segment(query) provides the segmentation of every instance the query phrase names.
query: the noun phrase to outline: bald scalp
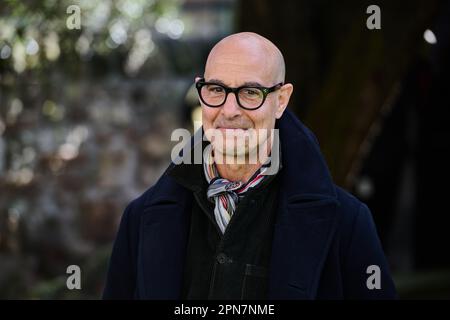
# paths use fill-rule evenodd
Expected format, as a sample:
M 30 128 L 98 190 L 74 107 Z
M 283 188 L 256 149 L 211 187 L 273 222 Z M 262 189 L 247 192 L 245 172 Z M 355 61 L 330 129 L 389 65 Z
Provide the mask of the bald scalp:
M 270 68 L 270 73 L 273 77 L 274 83 L 283 82 L 285 81 L 285 65 L 284 58 L 280 50 L 268 39 L 258 34 L 251 32 L 241 32 L 225 37 L 216 44 L 209 53 L 205 68 L 207 69 L 209 64 L 214 63 L 214 59 L 216 55 L 232 48 L 241 50 L 243 55 L 250 54 L 255 51 L 264 52 L 266 57 L 265 62 Z

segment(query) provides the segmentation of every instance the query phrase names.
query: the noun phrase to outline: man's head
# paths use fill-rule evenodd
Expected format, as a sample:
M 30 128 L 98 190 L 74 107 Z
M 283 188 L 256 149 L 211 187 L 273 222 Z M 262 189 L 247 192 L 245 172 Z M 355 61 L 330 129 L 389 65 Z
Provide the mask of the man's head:
M 278 48 L 267 39 L 255 33 L 245 32 L 231 35 L 223 39 L 214 46 L 208 57 L 205 69 L 204 78 L 206 82 L 215 82 L 225 86 L 234 88 L 248 85 L 253 86 L 272 87 L 279 83 L 284 83 L 285 73 L 284 59 Z M 267 94 L 265 101 L 258 109 L 248 110 L 240 107 L 235 94 L 229 93 L 224 104 L 219 107 L 209 107 L 202 102 L 203 127 L 207 137 L 212 143 L 215 151 L 230 155 L 237 150 L 237 154 L 247 154 L 258 145 L 262 145 L 265 141 L 257 141 L 254 135 L 261 129 L 272 130 L 275 125 L 275 120 L 281 117 L 288 103 L 293 90 L 292 84 L 284 84 Z M 239 145 L 233 135 L 240 136 L 249 136 L 250 141 Z M 211 139 L 211 132 L 221 133 L 226 139 Z

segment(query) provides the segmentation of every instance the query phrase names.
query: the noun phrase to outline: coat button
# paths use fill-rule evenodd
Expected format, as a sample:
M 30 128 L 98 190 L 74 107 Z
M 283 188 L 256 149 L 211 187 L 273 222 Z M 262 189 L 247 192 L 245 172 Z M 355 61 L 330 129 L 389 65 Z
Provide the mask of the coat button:
M 226 263 L 229 259 L 228 258 L 224 253 L 220 253 L 219 255 L 218 253 L 216 260 L 217 258 L 218 263 L 222 264 Z

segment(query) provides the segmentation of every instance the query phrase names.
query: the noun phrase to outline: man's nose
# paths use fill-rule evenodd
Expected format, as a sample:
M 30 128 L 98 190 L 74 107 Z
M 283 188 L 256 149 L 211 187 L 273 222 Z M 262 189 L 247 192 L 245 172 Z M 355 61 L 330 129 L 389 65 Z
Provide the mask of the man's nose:
M 222 113 L 227 116 L 230 117 L 241 114 L 242 112 L 241 108 L 238 103 L 236 95 L 234 93 L 230 92 L 227 97 L 225 102 L 222 106 Z

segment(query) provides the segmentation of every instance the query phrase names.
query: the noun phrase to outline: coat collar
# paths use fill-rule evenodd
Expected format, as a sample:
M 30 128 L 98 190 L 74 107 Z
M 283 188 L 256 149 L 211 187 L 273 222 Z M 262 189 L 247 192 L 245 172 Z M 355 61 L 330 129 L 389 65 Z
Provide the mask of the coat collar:
M 285 190 L 287 199 L 297 200 L 302 199 L 336 198 L 336 191 L 329 172 L 319 148 L 316 138 L 309 129 L 304 126 L 289 110 L 286 110 L 281 119 L 277 122 L 279 130 L 281 146 L 281 152 L 283 155 L 283 186 Z
M 276 123 L 280 136 L 283 169 L 281 171 L 278 210 L 272 249 L 269 291 L 269 297 L 273 299 L 313 299 L 317 293 L 321 272 L 337 223 L 336 208 L 338 204 L 334 185 L 314 135 L 287 109 Z M 179 298 L 181 278 L 184 266 L 184 258 L 192 200 L 192 189 L 187 188 L 191 185 L 189 178 L 184 181 L 175 180 L 170 173 L 188 164 L 176 164 L 172 163 L 158 181 L 146 199 L 141 232 L 140 272 L 143 279 L 139 286 L 140 297 L 149 298 Z M 196 148 L 203 148 L 204 141 L 194 136 L 190 141 L 190 148 L 185 149 L 192 153 Z M 160 243 L 163 248 L 157 248 L 154 243 Z M 200 130 L 195 133 L 202 136 L 204 131 Z

